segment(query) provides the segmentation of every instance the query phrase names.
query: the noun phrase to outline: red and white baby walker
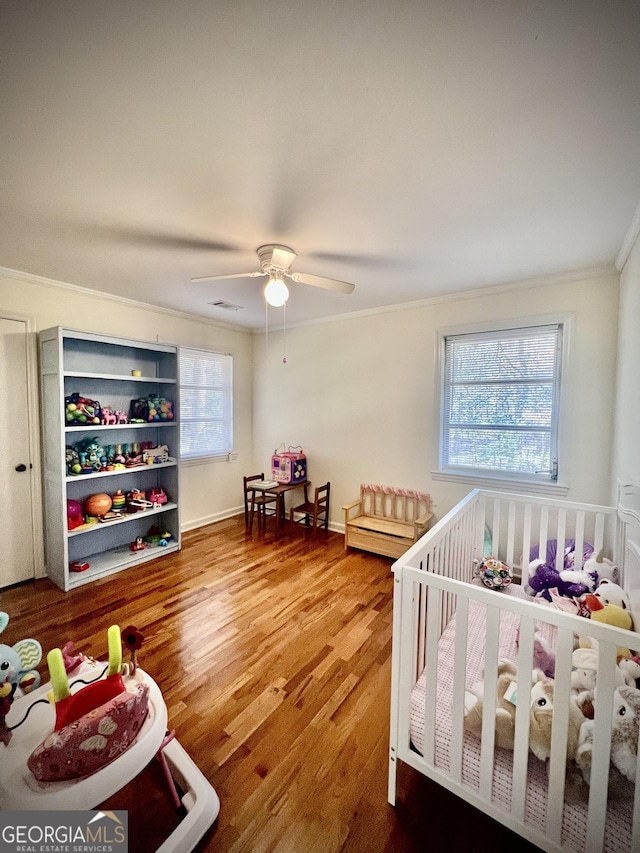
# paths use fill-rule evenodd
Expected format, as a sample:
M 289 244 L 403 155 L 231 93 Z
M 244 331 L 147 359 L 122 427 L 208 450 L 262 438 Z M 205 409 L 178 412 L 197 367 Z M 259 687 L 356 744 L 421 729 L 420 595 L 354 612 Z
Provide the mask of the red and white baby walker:
M 186 815 L 159 849 L 163 853 L 190 851 L 217 817 L 220 805 L 216 792 L 171 732 L 167 732 L 167 709 L 160 690 L 154 680 L 137 665 L 136 646 L 132 646 L 132 662 L 123 664 L 121 632 L 117 625 L 108 630 L 109 664 L 72 654 L 72 645 L 52 650 L 47 657 L 51 682 L 23 695 L 16 691 L 7 713 L 1 719 L 3 731 L 0 735 L 0 809 L 5 810 L 88 810 L 96 807 L 134 779 L 156 755 L 160 759 L 175 807 Z M 179 796 L 176 783 L 183 793 Z

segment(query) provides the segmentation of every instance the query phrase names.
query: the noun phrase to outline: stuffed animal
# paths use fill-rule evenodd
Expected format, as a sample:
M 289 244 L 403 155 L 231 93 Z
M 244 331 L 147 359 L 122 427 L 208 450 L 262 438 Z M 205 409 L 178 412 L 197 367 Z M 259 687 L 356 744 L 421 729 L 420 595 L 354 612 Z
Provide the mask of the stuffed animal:
M 630 614 L 631 610 L 631 605 L 629 596 L 623 588 L 618 584 L 603 577 L 598 584 L 593 594 L 602 605 L 611 604 L 617 605 Z
M 608 580 L 617 584 L 619 579 L 619 571 L 617 566 L 611 560 L 604 556 L 604 551 L 602 549 L 597 555 L 593 554 L 584 562 L 583 570 L 589 573 L 597 573 L 600 583 L 603 580 Z
M 602 604 L 601 600 L 594 595 L 590 594 L 585 597 L 584 601 L 591 613 L 592 620 L 628 630 L 632 630 L 633 624 L 630 612 L 622 607 L 612 603 Z M 618 647 L 616 656 L 620 659 L 631 659 L 633 655 L 630 649 L 626 647 Z M 598 644 L 589 637 L 580 637 L 579 645 L 584 648 L 595 648 Z
M 532 671 L 532 682 L 529 731 L 530 739 L 530 749 L 540 760 L 544 761 L 550 756 L 551 742 L 551 726 L 553 713 L 554 682 L 544 676 L 540 670 Z M 505 661 L 499 664 L 496 691 L 495 745 L 512 751 L 514 746 L 516 705 L 515 704 L 515 692 L 517 685 L 517 668 L 513 662 Z M 468 691 L 465 698 L 465 730 L 480 738 L 482 729 L 483 699 L 484 682 L 479 682 Z M 578 738 L 581 725 L 585 719 L 573 696 L 570 703 L 567 757 L 572 759 L 578 746 Z
M 10 742 L 12 733 L 6 724 L 6 716 L 12 704 L 18 690 L 26 694 L 40 685 L 40 674 L 33 668 L 39 664 L 42 658 L 42 649 L 38 640 L 26 639 L 11 646 L 0 644 L 0 742 L 6 745 Z M 3 620 L 5 627 L 9 620 L 7 614 L 1 614 L 7 618 Z
M 614 694 L 611 740 L 611 760 L 609 770 L 609 793 L 614 796 L 633 797 L 636 777 L 638 738 L 640 711 L 640 690 L 630 687 L 618 687 Z M 589 785 L 591 772 L 594 720 L 587 720 L 581 727 L 578 747 L 575 760 L 585 780 Z
M 544 678 L 533 685 L 531 695 L 530 728 L 530 749 L 539 760 L 545 761 L 551 756 L 551 740 L 554 698 L 554 683 L 552 679 Z M 574 697 L 570 697 L 567 743 L 567 760 L 573 759 L 578 747 L 580 730 L 585 718 Z
M 539 547 L 535 545 L 530 552 L 526 590 L 529 595 L 545 597 L 549 602 L 551 599 L 550 590 L 556 589 L 560 595 L 577 598 L 593 590 L 597 582 L 597 573 L 589 571 L 575 569 L 575 540 L 565 540 L 562 564 L 561 568 L 556 568 L 556 557 L 558 544 L 554 539 L 547 543 L 545 559 L 540 558 Z M 589 543 L 584 543 L 583 552 L 583 564 L 590 558 L 593 552 L 593 548 Z
M 497 747 L 512 750 L 514 745 L 515 719 L 515 705 L 504 697 L 510 686 L 517 681 L 517 670 L 515 664 L 510 661 L 504 661 L 499 664 L 496 692 L 495 741 Z M 465 695 L 465 710 L 464 729 L 477 737 L 481 738 L 483 709 L 484 681 L 475 684 Z
M 552 648 L 548 642 L 540 632 L 536 631 L 534 635 L 533 662 L 534 670 L 537 669 L 542 671 L 546 677 L 553 678 L 555 674 L 555 654 Z
M 597 580 L 581 572 L 577 573 L 572 570 L 565 570 L 559 571 L 554 567 L 547 564 L 539 559 L 535 559 L 529 564 L 526 590 L 530 595 L 542 597 L 551 602 L 551 590 L 557 590 L 558 594 L 572 598 L 578 598 L 594 589 Z

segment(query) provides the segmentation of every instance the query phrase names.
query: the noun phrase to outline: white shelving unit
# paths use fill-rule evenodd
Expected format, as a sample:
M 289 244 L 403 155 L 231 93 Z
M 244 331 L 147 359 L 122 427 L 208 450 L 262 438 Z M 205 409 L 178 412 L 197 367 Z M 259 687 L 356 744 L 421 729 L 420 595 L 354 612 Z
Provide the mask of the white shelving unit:
M 48 576 L 65 591 L 121 570 L 131 568 L 180 549 L 179 466 L 178 352 L 175 346 L 101 335 L 59 327 L 40 332 L 41 408 L 42 412 L 45 484 L 45 549 Z M 168 445 L 170 461 L 135 467 L 73 475 L 67 472 L 66 449 L 94 436 L 101 446 L 139 444 Z M 173 401 L 173 420 L 109 425 L 69 425 L 65 417 L 65 398 L 76 392 L 114 410 L 129 412 L 131 400 L 154 395 Z M 118 489 L 125 493 L 137 489 L 148 493 L 153 487 L 164 489 L 169 502 L 151 509 L 138 511 L 107 522 L 96 521 L 69 531 L 67 523 L 67 500 L 75 500 L 83 504 L 90 495 L 103 492 L 112 496 Z M 145 537 L 152 528 L 172 534 L 166 546 L 146 544 L 145 550 L 135 551 L 129 546 L 139 537 Z M 77 562 L 90 564 L 86 571 L 71 571 L 70 565 Z M 139 376 L 132 376 L 132 370 L 141 371 Z

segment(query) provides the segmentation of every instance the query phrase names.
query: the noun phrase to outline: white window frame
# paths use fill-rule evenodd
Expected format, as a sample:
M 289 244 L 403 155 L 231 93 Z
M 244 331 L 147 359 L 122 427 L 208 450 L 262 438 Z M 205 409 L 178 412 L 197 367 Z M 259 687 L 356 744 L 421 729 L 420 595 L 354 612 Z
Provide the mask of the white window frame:
M 233 452 L 234 433 L 233 428 L 233 358 L 231 354 L 218 352 L 200 348 L 180 346 L 178 351 L 180 368 L 182 365 L 182 358 L 187 355 L 220 364 L 222 368 L 222 387 L 202 385 L 187 385 L 181 369 L 179 374 L 180 394 L 181 405 L 180 410 L 180 432 L 181 464 L 186 466 L 224 460 L 228 460 Z M 219 418 L 187 418 L 184 405 L 185 395 L 189 389 L 209 387 L 215 392 L 222 390 L 224 397 L 222 424 L 224 432 L 223 438 L 225 447 L 217 453 L 205 452 L 195 454 L 185 455 L 183 448 L 183 425 L 190 422 L 219 422 Z
M 466 481 L 476 487 L 501 488 L 529 493 L 546 493 L 560 495 L 568 493 L 568 486 L 566 482 L 566 460 L 564 430 L 567 418 L 568 383 L 567 379 L 571 344 L 572 314 L 556 314 L 493 322 L 479 323 L 461 327 L 450 327 L 438 330 L 437 339 L 436 375 L 438 450 L 438 467 L 432 471 L 432 479 L 454 482 Z M 516 332 L 520 329 L 555 325 L 562 326 L 562 342 L 557 380 L 557 405 L 555 411 L 555 424 L 557 456 L 555 480 L 551 472 L 535 474 L 502 471 L 489 469 L 467 468 L 445 464 L 444 435 L 445 431 L 446 361 L 446 344 L 447 338 L 466 334 Z

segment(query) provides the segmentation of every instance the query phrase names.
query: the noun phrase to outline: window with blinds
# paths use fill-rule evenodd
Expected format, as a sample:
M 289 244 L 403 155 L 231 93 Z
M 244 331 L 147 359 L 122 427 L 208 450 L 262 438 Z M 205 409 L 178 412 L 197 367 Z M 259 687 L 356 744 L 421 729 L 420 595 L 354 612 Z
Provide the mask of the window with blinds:
M 227 454 L 233 450 L 232 355 L 180 347 L 180 446 L 182 459 L 187 461 Z
M 442 416 L 442 469 L 461 473 L 496 474 L 554 481 L 558 479 L 558 420 L 562 346 L 562 324 L 447 336 L 443 339 L 445 348 Z

